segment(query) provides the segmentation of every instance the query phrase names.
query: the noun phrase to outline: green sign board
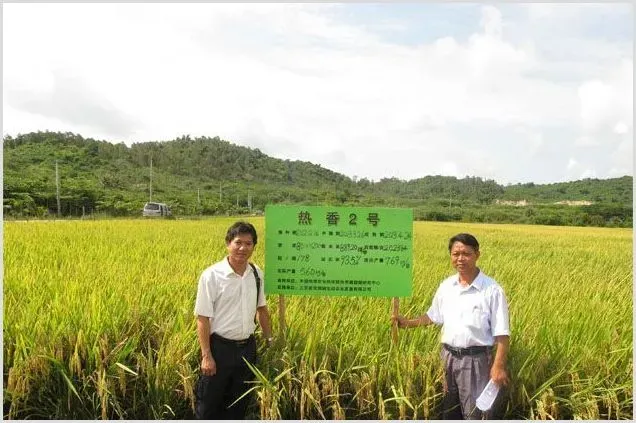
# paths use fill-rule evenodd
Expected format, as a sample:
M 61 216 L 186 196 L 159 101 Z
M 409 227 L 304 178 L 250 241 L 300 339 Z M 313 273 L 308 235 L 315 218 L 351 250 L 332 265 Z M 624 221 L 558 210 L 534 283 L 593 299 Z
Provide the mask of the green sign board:
M 266 271 L 265 290 L 267 294 L 332 296 L 406 297 L 412 295 L 412 266 L 413 222 L 411 209 L 361 207 L 287 206 L 272 205 L 265 208 L 265 263 Z

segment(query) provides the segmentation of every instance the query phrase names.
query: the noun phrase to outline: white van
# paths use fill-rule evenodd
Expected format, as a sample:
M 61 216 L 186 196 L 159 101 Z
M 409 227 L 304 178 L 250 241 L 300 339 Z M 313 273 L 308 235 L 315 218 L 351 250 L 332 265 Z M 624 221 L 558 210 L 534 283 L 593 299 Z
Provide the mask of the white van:
M 169 206 L 163 203 L 147 202 L 143 209 L 143 217 L 159 217 L 163 216 L 166 217 L 172 215 Z

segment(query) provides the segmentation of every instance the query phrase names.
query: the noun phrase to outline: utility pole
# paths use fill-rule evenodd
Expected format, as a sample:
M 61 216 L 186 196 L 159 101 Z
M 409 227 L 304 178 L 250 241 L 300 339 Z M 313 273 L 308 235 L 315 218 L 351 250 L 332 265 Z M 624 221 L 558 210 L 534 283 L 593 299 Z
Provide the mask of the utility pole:
M 150 179 L 149 196 L 149 202 L 152 202 L 152 156 L 150 159 Z
M 252 202 L 251 193 L 248 189 L 248 208 L 251 215 L 252 209 Z
M 200 189 L 198 187 L 197 192 L 198 204 L 201 205 L 200 193 Z
M 222 202 L 222 184 L 220 181 L 219 186 L 219 202 Z
M 56 160 L 56 168 L 55 166 L 56 172 L 56 188 L 57 206 L 57 210 L 58 218 L 61 217 L 61 212 L 60 191 L 59 174 L 58 167 L 58 163 Z

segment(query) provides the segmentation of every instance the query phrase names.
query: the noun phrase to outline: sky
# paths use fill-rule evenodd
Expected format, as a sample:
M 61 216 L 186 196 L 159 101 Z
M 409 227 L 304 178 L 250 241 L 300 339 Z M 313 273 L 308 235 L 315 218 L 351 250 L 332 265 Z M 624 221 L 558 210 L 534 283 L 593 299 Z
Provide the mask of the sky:
M 171 140 L 183 135 L 216 137 L 255 149 L 275 158 L 308 161 L 353 178 L 377 180 L 392 177 L 409 180 L 429 175 L 476 176 L 503 184 L 560 182 L 590 178 L 606 179 L 633 174 L 633 5 L 629 3 L 524 3 L 305 3 L 251 4 L 191 3 L 35 4 L 3 3 L 2 8 L 3 32 L 3 134 L 12 136 L 33 131 L 61 131 L 127 145 L 140 142 Z

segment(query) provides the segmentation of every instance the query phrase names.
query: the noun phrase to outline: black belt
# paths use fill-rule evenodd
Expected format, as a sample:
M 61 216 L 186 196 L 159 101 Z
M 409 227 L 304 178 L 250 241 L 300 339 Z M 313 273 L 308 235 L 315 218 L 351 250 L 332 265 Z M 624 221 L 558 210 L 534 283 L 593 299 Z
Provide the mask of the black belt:
M 461 356 L 471 356 L 481 354 L 492 350 L 492 346 L 472 346 L 465 348 L 453 347 L 447 344 L 443 344 L 443 348 L 449 352 L 454 356 L 460 357 Z
M 247 345 L 250 341 L 254 339 L 254 335 L 250 335 L 248 338 L 241 340 L 233 340 L 225 338 L 221 336 L 214 332 L 211 336 L 212 338 L 217 340 L 220 342 L 238 347 L 243 347 Z

